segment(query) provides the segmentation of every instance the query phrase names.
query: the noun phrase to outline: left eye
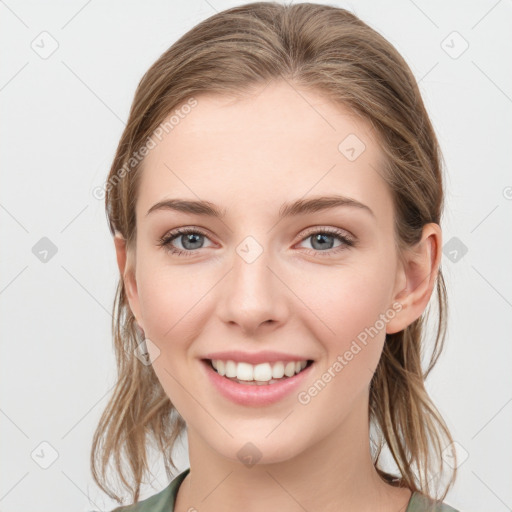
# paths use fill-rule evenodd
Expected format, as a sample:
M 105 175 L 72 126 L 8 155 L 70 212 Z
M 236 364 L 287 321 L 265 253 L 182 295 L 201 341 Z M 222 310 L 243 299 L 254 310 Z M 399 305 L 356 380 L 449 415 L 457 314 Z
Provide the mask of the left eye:
M 336 239 L 341 242 L 336 247 L 344 245 L 352 245 L 350 240 L 342 234 L 336 233 L 332 233 L 328 231 L 318 231 L 305 237 L 302 241 L 303 242 L 310 240 L 312 245 L 313 249 L 321 251 L 329 250 L 334 248 L 334 243 Z

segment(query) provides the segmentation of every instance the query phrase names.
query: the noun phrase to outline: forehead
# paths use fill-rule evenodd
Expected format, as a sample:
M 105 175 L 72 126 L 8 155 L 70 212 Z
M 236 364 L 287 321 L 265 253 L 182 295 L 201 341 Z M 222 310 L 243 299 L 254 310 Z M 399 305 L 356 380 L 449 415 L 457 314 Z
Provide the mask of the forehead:
M 137 217 L 141 220 L 152 205 L 162 199 L 174 197 L 209 200 L 227 208 L 229 216 L 229 205 L 243 205 L 248 216 L 254 210 L 278 209 L 283 202 L 303 197 L 308 194 L 319 195 L 336 193 L 348 196 L 370 205 L 376 214 L 385 215 L 391 206 L 391 198 L 381 175 L 383 157 L 371 125 L 342 106 L 333 104 L 320 94 L 280 81 L 254 90 L 241 98 L 219 95 L 202 94 L 195 97 L 197 104 L 193 108 L 180 110 L 179 106 L 175 108 L 172 128 L 163 133 L 157 143 L 144 160 L 137 204 Z

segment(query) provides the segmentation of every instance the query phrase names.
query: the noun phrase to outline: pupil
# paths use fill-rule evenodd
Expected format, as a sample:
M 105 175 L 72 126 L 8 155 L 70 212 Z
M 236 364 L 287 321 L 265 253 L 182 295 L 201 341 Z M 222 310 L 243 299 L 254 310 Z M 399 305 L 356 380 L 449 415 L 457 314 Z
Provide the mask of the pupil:
M 328 249 L 332 248 L 332 240 L 333 236 L 326 234 L 318 234 L 313 236 L 313 242 L 312 244 L 314 248 L 319 249 Z M 327 237 L 327 239 L 331 238 L 331 244 L 327 243 L 328 247 L 326 247 L 325 241 Z M 322 243 L 317 247 L 314 246 L 318 242 L 324 242 L 322 245 Z
M 183 246 L 187 249 L 196 249 L 199 247 L 193 246 L 192 247 L 188 245 L 189 243 L 201 245 L 198 241 L 198 239 L 203 235 L 191 233 L 182 236 L 182 242 Z

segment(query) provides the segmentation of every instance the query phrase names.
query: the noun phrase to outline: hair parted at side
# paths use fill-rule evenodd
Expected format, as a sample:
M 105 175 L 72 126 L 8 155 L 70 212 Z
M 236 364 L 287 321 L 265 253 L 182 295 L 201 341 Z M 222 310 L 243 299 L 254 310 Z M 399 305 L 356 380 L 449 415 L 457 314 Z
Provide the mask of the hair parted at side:
M 425 224 L 432 222 L 440 224 L 443 205 L 443 180 L 440 148 L 415 79 L 406 62 L 387 40 L 349 11 L 336 7 L 306 3 L 287 5 L 271 2 L 255 2 L 219 12 L 195 26 L 164 52 L 145 74 L 138 85 L 125 129 L 120 139 L 105 187 L 105 206 L 111 234 L 120 233 L 126 240 L 128 250 L 134 250 L 136 234 L 135 204 L 144 160 L 134 158 L 164 120 L 177 107 L 200 93 L 242 95 L 255 86 L 282 79 L 295 86 L 313 90 L 369 121 L 380 138 L 381 148 L 386 158 L 385 169 L 379 169 L 393 196 L 396 246 L 399 251 L 419 241 Z M 433 489 L 433 478 L 446 472 L 441 452 L 453 442 L 449 429 L 426 391 L 425 380 L 437 361 L 443 347 L 446 331 L 447 296 L 442 272 L 439 268 L 436 284 L 437 304 L 437 330 L 433 340 L 424 340 L 424 328 L 429 310 L 404 330 L 387 336 L 382 355 L 370 385 L 369 420 L 378 431 L 374 461 L 375 469 L 385 480 L 442 500 L 456 480 L 456 470 L 448 470 L 450 477 L 442 489 Z M 167 476 L 172 478 L 172 447 L 185 427 L 185 423 L 165 393 L 151 366 L 143 364 L 132 354 L 138 343 L 135 319 L 130 309 L 121 276 L 114 301 L 112 327 L 118 374 L 114 391 L 103 413 L 93 438 L 90 463 L 94 480 L 111 498 L 123 503 L 106 477 L 111 459 L 123 486 L 131 492 L 133 502 L 138 501 L 143 477 L 149 470 L 147 460 L 148 441 L 163 455 Z M 388 448 L 400 473 L 399 480 L 379 467 L 382 447 Z M 432 348 L 428 368 L 421 368 L 425 342 Z

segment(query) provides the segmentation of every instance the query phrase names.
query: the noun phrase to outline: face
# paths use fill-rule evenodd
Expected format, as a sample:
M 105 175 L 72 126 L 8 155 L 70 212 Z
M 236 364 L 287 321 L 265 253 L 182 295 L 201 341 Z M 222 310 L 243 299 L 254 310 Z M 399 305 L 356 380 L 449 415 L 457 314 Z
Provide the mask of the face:
M 380 357 L 386 333 L 397 318 L 395 298 L 404 284 L 394 240 L 392 197 L 380 174 L 382 155 L 369 124 L 313 92 L 300 89 L 300 94 L 283 82 L 276 82 L 242 99 L 208 95 L 197 96 L 197 105 L 146 155 L 136 207 L 137 236 L 132 278 L 127 284 L 130 306 L 150 342 L 148 346 L 159 381 L 188 426 L 213 452 L 236 461 L 239 449 L 249 440 L 259 448 L 263 462 L 276 462 L 292 458 L 333 433 L 366 407 L 370 382 Z M 257 355 L 264 351 L 279 352 L 301 360 L 314 361 L 291 391 L 265 404 L 227 398 L 213 382 L 203 359 L 214 352 L 237 351 Z M 158 202 L 170 200 L 206 201 L 224 215 L 220 217 L 166 207 L 151 209 Z M 354 202 L 325 208 L 287 208 L 283 205 L 331 196 L 349 198 Z M 179 229 L 188 229 L 189 233 L 175 233 Z M 359 414 L 360 423 L 368 420 Z

